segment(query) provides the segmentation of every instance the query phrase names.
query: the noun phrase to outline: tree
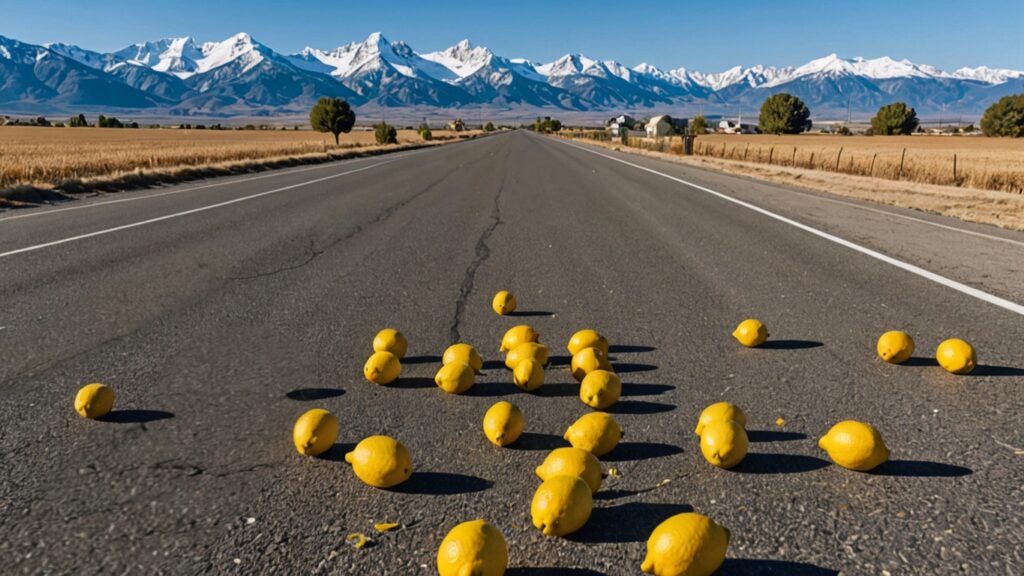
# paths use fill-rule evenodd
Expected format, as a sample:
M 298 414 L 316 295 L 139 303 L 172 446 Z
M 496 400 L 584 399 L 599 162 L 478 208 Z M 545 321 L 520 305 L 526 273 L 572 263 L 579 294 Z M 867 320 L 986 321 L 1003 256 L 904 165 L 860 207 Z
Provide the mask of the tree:
M 695 116 L 690 124 L 692 134 L 697 135 L 702 135 L 707 133 L 708 129 L 708 124 L 706 118 L 702 115 Z
M 392 126 L 384 122 L 382 122 L 374 126 L 375 139 L 378 144 L 397 144 L 397 130 Z
M 35 120 L 35 124 L 39 126 L 51 126 L 51 124 L 45 117 L 41 116 Z
M 492 122 L 488 122 L 484 127 L 483 130 L 486 132 L 492 132 L 496 130 L 495 126 Z
M 981 129 L 985 136 L 1018 137 L 1024 137 L 1024 94 L 1016 94 L 1003 97 L 987 109 L 980 121 Z
M 70 117 L 68 124 L 69 127 L 87 127 L 88 125 L 87 121 L 83 113 L 78 115 Z
M 777 134 L 796 134 L 811 129 L 810 112 L 806 105 L 798 98 L 786 93 L 778 93 L 767 98 L 761 106 L 759 118 L 759 126 L 762 133 Z
M 871 120 L 871 129 L 872 135 L 907 135 L 912 134 L 919 124 L 915 109 L 907 106 L 904 102 L 897 102 L 889 105 L 882 106 Z
M 426 123 L 422 123 L 418 128 L 418 133 L 423 140 L 427 141 L 432 140 L 432 132 L 429 127 Z
M 340 133 L 349 133 L 354 125 L 356 117 L 354 112 L 346 101 L 339 98 L 321 97 L 310 111 L 309 117 L 312 128 L 319 132 L 332 133 L 338 145 Z

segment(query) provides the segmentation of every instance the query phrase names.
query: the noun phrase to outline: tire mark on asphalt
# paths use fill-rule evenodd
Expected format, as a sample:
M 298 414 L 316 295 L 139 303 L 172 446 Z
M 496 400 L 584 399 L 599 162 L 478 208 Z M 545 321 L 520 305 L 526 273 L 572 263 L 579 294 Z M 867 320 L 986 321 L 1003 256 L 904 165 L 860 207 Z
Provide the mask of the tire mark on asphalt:
M 490 223 L 482 232 L 475 245 L 475 257 L 465 271 L 455 309 L 453 320 L 450 329 L 450 339 L 452 343 L 460 342 L 461 338 L 459 329 L 465 309 L 467 300 L 474 287 L 476 273 L 481 264 L 489 258 L 491 251 L 487 243 L 497 227 L 502 224 L 500 204 L 508 175 L 507 166 L 508 152 L 502 162 L 506 169 L 496 195 L 490 217 Z

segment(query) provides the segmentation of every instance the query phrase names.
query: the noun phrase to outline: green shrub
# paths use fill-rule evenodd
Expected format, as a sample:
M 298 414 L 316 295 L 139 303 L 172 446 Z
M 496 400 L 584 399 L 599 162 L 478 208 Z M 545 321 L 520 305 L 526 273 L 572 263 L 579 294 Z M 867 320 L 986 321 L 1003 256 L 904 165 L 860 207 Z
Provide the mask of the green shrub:
M 986 136 L 1003 137 L 1024 137 L 1024 94 L 1018 94 L 1003 97 L 987 109 L 981 120 L 981 129 Z

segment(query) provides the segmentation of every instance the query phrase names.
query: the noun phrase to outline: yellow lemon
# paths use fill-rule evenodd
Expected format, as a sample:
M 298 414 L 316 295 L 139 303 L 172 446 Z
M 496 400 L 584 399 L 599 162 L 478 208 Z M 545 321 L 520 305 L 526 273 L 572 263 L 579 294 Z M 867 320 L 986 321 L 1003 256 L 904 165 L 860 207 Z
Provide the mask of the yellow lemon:
M 547 365 L 549 358 L 549 352 L 547 347 L 542 344 L 534 342 L 527 342 L 518 345 L 507 354 L 505 360 L 506 367 L 513 370 L 519 362 L 526 359 L 531 359 L 536 361 L 542 365 Z
M 600 349 L 593 347 L 588 347 L 580 350 L 572 356 L 571 365 L 571 371 L 574 377 L 578 381 L 582 381 L 587 374 L 595 370 L 602 370 L 613 371 L 612 367 L 606 356 Z
M 344 459 L 351 465 L 357 477 L 368 485 L 380 488 L 389 488 L 406 481 L 412 475 L 412 467 L 410 455 L 406 447 L 396 440 L 388 436 L 376 435 L 365 438 L 357 444 L 353 451 L 346 454 Z
M 976 355 L 972 346 L 962 339 L 954 338 L 943 341 L 938 347 L 936 351 L 936 358 L 941 367 L 950 372 L 956 374 L 967 374 L 974 370 L 976 363 Z
M 501 532 L 497 528 L 481 519 L 460 523 L 450 530 L 439 547 L 437 558 L 438 576 L 502 576 L 507 568 L 508 560 L 507 544 Z
M 447 364 L 455 362 L 460 362 L 469 365 L 475 373 L 481 373 L 483 365 L 483 359 L 473 346 L 463 343 L 459 343 L 449 346 L 445 351 L 442 358 L 442 364 Z
M 567 346 L 567 348 L 571 355 L 574 355 L 582 349 L 591 347 L 599 349 L 606 357 L 609 352 L 609 344 L 607 339 L 596 331 L 591 329 L 584 329 L 573 334 Z
M 640 569 L 645 573 L 660 576 L 711 576 L 723 563 L 730 538 L 729 530 L 719 525 L 706 516 L 695 513 L 683 513 L 668 518 L 656 527 L 647 541 L 647 553 Z
M 734 420 L 745 428 L 747 421 L 746 416 L 742 409 L 728 402 L 718 402 L 705 408 L 699 416 L 698 423 L 695 429 L 695 434 L 700 436 L 705 426 L 715 421 L 723 421 Z
M 760 345 L 765 342 L 769 335 L 767 329 L 759 320 L 753 319 L 747 319 L 740 323 L 734 331 L 732 335 L 744 346 L 749 347 L 755 347 Z
M 528 342 L 539 342 L 539 335 L 530 325 L 518 325 L 507 330 L 503 336 L 500 348 L 500 352 L 507 352 L 512 350 L 520 344 Z
M 739 464 L 747 454 L 748 446 L 748 437 L 743 426 L 733 420 L 718 421 L 712 422 L 704 427 L 700 440 L 701 451 L 707 461 L 715 466 L 726 469 L 731 468 Z
M 91 383 L 81 388 L 76 395 L 74 403 L 75 410 L 80 416 L 91 419 L 95 419 L 100 418 L 106 415 L 112 410 L 114 402 L 114 394 L 113 390 L 101 383 Z
M 339 433 L 339 425 L 338 420 L 333 414 L 326 410 L 317 408 L 307 411 L 298 418 L 293 427 L 293 442 L 298 452 L 303 455 L 316 456 L 323 453 L 332 447 Z
M 434 376 L 434 383 L 442 390 L 450 394 L 461 394 L 471 388 L 476 381 L 476 374 L 469 365 L 463 362 L 452 362 L 441 367 Z
M 408 346 L 407 338 L 398 330 L 391 328 L 386 328 L 377 333 L 373 341 L 373 350 L 379 352 L 390 352 L 400 359 L 406 354 Z
M 602 412 L 592 412 L 581 417 L 567 429 L 564 438 L 574 447 L 585 450 L 599 457 L 613 450 L 623 435 L 623 431 L 616 421 L 609 414 Z
M 596 409 L 603 410 L 615 404 L 620 398 L 622 386 L 621 379 L 613 372 L 598 369 L 591 372 L 583 378 L 580 388 L 580 399 L 589 406 Z
M 516 441 L 523 431 L 525 423 L 524 417 L 519 408 L 507 401 L 498 401 L 485 414 L 483 422 L 483 429 L 486 436 L 492 443 L 498 446 L 506 446 Z
M 364 375 L 366 379 L 373 383 L 385 385 L 390 383 L 397 379 L 401 371 L 401 365 L 397 356 L 389 352 L 383 351 L 379 351 L 371 355 L 364 366 Z
M 530 392 L 535 391 L 543 385 L 545 376 L 543 365 L 537 360 L 530 358 L 526 358 L 516 364 L 513 370 L 513 381 L 516 386 L 525 391 Z
M 888 459 L 889 450 L 878 431 L 869 424 L 851 420 L 836 423 L 818 442 L 820 448 L 826 451 L 835 463 L 845 468 L 860 471 L 868 471 L 882 464 Z
M 591 489 L 583 479 L 577 476 L 565 475 L 558 475 L 545 480 L 534 494 L 531 505 L 531 515 L 534 526 L 548 536 L 565 536 L 581 529 L 591 515 L 593 502 Z
M 894 364 L 901 364 L 911 357 L 914 351 L 914 341 L 907 333 L 900 331 L 888 331 L 881 335 L 877 341 L 876 348 L 878 355 L 886 362 Z
M 546 480 L 561 475 L 567 475 L 580 477 L 586 482 L 592 492 L 598 492 L 602 482 L 602 473 L 599 461 L 594 455 L 587 451 L 572 447 L 565 447 L 552 450 L 541 465 L 536 468 L 536 473 L 539 478 Z
M 506 315 L 516 311 L 517 304 L 515 296 L 508 292 L 509 291 L 502 290 L 495 295 L 492 301 L 492 307 L 495 312 L 500 315 Z

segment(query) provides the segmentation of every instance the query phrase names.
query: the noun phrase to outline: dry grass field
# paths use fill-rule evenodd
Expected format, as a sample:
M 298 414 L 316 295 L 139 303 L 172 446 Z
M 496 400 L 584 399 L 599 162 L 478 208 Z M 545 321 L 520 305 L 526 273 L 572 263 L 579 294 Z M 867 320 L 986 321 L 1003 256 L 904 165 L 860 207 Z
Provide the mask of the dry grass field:
M 1024 193 L 1024 139 L 941 136 L 868 137 L 864 136 L 837 136 L 813 134 L 786 136 L 713 134 L 697 137 L 695 155 L 790 167 L 818 170 L 893 180 L 1019 193 Z M 679 150 L 681 145 L 677 137 L 669 146 Z
M 358 130 L 342 135 L 341 146 L 335 146 L 333 136 L 306 130 L 296 131 L 143 129 L 57 128 L 0 126 L 0 190 L 22 186 L 53 188 L 72 182 L 85 182 L 98 179 L 116 179 L 123 176 L 150 173 L 172 175 L 177 171 L 205 167 L 228 167 L 281 159 L 331 155 L 336 156 L 345 152 L 368 152 L 380 149 L 375 143 L 373 131 Z M 425 144 L 414 130 L 401 130 L 398 135 L 399 145 Z M 434 144 L 455 138 L 457 133 L 434 130 Z M 461 137 L 473 132 L 460 132 Z

